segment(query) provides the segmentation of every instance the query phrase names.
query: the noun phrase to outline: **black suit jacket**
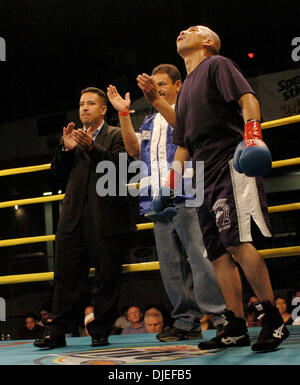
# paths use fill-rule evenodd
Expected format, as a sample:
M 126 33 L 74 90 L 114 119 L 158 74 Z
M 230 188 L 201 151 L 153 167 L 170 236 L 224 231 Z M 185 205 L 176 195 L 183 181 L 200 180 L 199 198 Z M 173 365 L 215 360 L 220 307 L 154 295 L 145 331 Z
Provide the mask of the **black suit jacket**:
M 120 234 L 124 234 L 135 229 L 135 207 L 133 198 L 129 196 L 118 196 L 118 185 L 119 153 L 126 153 L 125 147 L 121 135 L 121 130 L 117 127 L 112 127 L 105 123 L 95 140 L 93 147 L 90 151 L 82 149 L 78 146 L 72 151 L 62 151 L 62 144 L 58 148 L 51 164 L 51 168 L 54 172 L 56 177 L 62 184 L 67 183 L 57 228 L 58 232 L 68 233 L 73 231 L 79 222 L 83 208 L 88 209 L 91 218 L 91 222 L 95 228 L 95 235 L 108 236 L 114 236 Z M 96 189 L 96 185 L 100 177 L 108 175 L 107 170 L 102 173 L 97 173 L 96 168 L 100 161 L 108 161 L 113 162 L 116 167 L 116 188 L 117 196 L 98 196 Z M 84 205 L 86 199 L 88 204 Z

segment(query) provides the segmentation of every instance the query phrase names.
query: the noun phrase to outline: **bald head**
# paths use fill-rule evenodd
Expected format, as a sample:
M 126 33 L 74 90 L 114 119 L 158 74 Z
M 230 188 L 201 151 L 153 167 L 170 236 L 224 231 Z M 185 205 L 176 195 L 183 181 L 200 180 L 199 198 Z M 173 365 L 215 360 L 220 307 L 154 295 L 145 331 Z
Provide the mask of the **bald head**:
M 221 47 L 220 37 L 213 31 L 209 28 L 201 25 L 192 26 L 185 30 L 181 31 L 176 41 L 177 51 L 182 58 L 184 59 L 186 68 L 188 74 L 192 72 L 202 60 L 209 56 L 218 55 Z
M 196 26 L 192 26 L 185 30 L 181 31 L 177 39 L 177 48 L 178 52 L 181 56 L 192 53 L 196 51 L 202 50 L 206 50 L 209 54 L 213 55 L 217 55 L 220 50 L 221 44 L 219 36 L 213 31 L 209 28 L 205 26 L 198 25 Z
M 197 26 L 200 31 L 202 32 L 204 37 L 207 41 L 207 43 L 203 43 L 204 47 L 214 55 L 216 55 L 219 53 L 221 46 L 221 42 L 219 36 L 213 31 L 207 27 L 205 26 Z

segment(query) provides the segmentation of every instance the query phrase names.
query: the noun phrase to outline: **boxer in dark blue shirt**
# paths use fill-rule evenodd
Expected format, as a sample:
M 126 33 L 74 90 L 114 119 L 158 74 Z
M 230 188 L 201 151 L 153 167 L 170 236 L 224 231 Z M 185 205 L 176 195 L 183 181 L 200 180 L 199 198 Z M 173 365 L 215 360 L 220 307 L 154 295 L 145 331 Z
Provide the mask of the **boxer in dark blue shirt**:
M 181 32 L 177 40 L 177 51 L 184 60 L 187 72 L 187 76 L 179 93 L 176 104 L 176 119 L 173 140 L 178 147 L 174 159 L 174 168 L 166 185 L 172 192 L 180 179 L 178 175 L 183 167 L 184 162 L 192 156 L 194 171 L 197 167 L 197 162 L 204 162 L 204 202 L 198 209 L 200 225 L 203 232 L 203 239 L 209 258 L 212 262 L 226 303 L 227 310 L 224 315 L 228 323 L 221 333 L 211 340 L 199 343 L 199 349 L 209 349 L 250 345 L 242 304 L 242 287 L 239 272 L 232 255 L 240 265 L 249 283 L 259 300 L 254 307 L 263 325 L 262 330 L 256 342 L 251 349 L 255 351 L 265 351 L 274 350 L 289 334 L 278 311 L 274 305 L 274 295 L 266 264 L 252 243 L 251 220 L 255 223 L 265 237 L 271 236 L 267 204 L 261 176 L 271 168 L 271 155 L 266 145 L 262 140 L 260 121 L 260 108 L 254 92 L 235 64 L 227 58 L 218 55 L 221 44 L 218 35 L 207 27 L 201 26 L 193 26 Z M 164 209 L 160 203 L 170 205 L 172 194 L 169 203 L 165 196 L 158 196 L 153 208 Z M 195 177 L 193 188 L 197 188 L 197 181 Z M 161 194 L 167 191 L 163 188 Z

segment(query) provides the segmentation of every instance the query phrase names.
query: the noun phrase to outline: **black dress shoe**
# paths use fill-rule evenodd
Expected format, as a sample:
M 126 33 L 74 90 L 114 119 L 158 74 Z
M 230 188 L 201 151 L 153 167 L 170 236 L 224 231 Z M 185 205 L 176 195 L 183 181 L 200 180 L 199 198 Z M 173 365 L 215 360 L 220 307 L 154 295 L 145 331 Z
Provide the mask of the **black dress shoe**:
M 92 337 L 92 341 L 91 346 L 93 347 L 104 346 L 109 345 L 108 338 L 107 336 L 99 336 L 101 337 L 93 338 Z
M 40 348 L 45 348 L 52 349 L 66 346 L 66 341 L 64 336 L 58 337 L 54 337 L 50 335 L 47 335 L 43 337 L 34 341 L 34 346 Z

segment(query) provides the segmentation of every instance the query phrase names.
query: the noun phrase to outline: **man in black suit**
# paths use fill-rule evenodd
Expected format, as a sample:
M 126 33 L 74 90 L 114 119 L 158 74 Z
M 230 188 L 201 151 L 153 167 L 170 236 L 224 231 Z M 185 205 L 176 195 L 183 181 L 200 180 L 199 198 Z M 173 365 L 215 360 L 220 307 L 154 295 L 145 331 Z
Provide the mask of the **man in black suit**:
M 120 129 L 106 124 L 104 117 L 107 110 L 107 100 L 104 91 L 90 87 L 82 91 L 79 108 L 79 113 L 83 128 L 75 130 L 75 123 L 69 123 L 63 130 L 62 144 L 58 147 L 51 165 L 57 179 L 62 183 L 66 183 L 66 189 L 56 233 L 56 251 L 54 280 L 55 286 L 52 313 L 52 321 L 47 327 L 43 338 L 35 341 L 34 345 L 41 348 L 54 348 L 66 345 L 65 336 L 67 325 L 72 316 L 88 277 L 90 265 L 95 266 L 95 277 L 96 291 L 94 296 L 95 306 L 94 315 L 95 319 L 88 326 L 88 331 L 92 338 L 92 346 L 101 346 L 109 344 L 108 338 L 117 315 L 116 307 L 119 296 L 122 267 L 122 262 L 127 252 L 130 233 L 135 227 L 133 202 L 131 196 L 119 196 L 118 193 L 104 196 L 107 192 L 97 186 L 97 182 L 104 174 L 101 162 L 108 162 L 116 168 L 115 181 L 108 180 L 118 185 L 119 154 L 126 152 L 123 142 Z

